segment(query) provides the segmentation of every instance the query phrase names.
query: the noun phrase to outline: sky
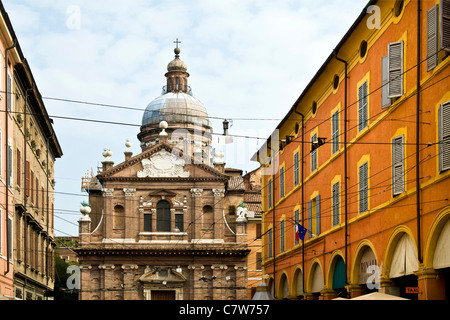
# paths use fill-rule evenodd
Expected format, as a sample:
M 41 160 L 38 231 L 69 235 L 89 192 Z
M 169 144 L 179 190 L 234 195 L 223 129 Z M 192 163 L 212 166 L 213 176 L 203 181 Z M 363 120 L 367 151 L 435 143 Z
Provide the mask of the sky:
M 88 194 L 81 191 L 81 179 L 91 167 L 95 173 L 103 158 L 102 153 L 105 148 L 111 149 L 113 161 L 118 164 L 124 161 L 125 141 L 130 139 L 134 156 L 141 152 L 137 137 L 145 108 L 151 101 L 161 95 L 168 63 L 174 59 L 175 40 L 179 38 L 180 57 L 187 65 L 193 95 L 203 103 L 212 118 L 213 132 L 222 133 L 222 119 L 230 120 L 229 134 L 245 137 L 234 137 L 234 143 L 225 148 L 225 166 L 250 171 L 258 167 L 258 163 L 249 160 L 287 113 L 307 85 L 367 4 L 367 0 L 231 0 L 224 1 L 202 0 L 183 1 L 179 0 L 152 1 L 146 0 L 2 0 L 11 21 L 24 55 L 27 59 L 49 115 L 54 120 L 54 129 L 64 154 L 55 164 L 55 236 L 78 236 L 79 202 L 88 200 Z M 80 120 L 58 118 L 67 117 Z

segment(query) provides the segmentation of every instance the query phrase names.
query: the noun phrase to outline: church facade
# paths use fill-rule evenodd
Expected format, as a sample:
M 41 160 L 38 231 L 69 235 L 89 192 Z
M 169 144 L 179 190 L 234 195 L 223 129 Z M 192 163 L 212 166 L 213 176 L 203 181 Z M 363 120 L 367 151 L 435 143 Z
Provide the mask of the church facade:
M 234 194 L 229 196 L 228 185 L 231 177 L 227 172 L 222 154 L 218 153 L 214 160 L 211 154 L 212 129 L 206 109 L 200 101 L 194 97 L 188 83 L 189 75 L 185 64 L 179 57 L 180 50 L 176 47 L 174 60 L 169 63 L 166 75 L 167 82 L 162 95 L 151 102 L 144 112 L 141 129 L 138 135 L 142 152 L 134 157 L 128 147 L 123 163 L 113 165 L 110 151 L 105 150 L 101 169 L 98 175 L 83 179 L 83 187 L 89 192 L 89 203 L 81 207 L 82 216 L 79 220 L 79 246 L 76 250 L 79 258 L 81 277 L 80 299 L 85 300 L 203 300 L 248 299 L 247 278 L 247 258 L 250 251 L 247 242 L 247 221 L 245 204 Z M 230 214 L 229 207 L 237 208 L 236 213 Z

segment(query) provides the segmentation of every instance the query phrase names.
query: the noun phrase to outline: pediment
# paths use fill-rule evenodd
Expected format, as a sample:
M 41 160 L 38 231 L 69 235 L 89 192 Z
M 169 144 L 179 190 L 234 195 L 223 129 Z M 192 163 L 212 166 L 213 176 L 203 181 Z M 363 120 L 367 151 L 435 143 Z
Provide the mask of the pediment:
M 151 270 L 146 269 L 144 274 L 140 277 L 139 281 L 146 283 L 161 283 L 164 281 L 168 283 L 168 284 L 172 283 L 172 284 L 176 283 L 185 282 L 186 278 L 183 274 L 176 271 L 171 268 L 162 268 L 156 267 Z
M 193 157 L 179 156 L 175 155 L 171 146 L 165 143 L 161 143 L 135 156 L 130 159 L 115 166 L 105 171 L 98 175 L 99 180 L 110 179 L 125 179 L 129 180 L 152 179 L 200 179 L 227 180 L 229 177 L 210 166 L 205 164 L 200 164 L 194 163 Z
M 176 196 L 176 193 L 172 192 L 168 190 L 164 190 L 160 189 L 162 190 L 157 190 L 150 193 L 149 192 L 149 196 Z

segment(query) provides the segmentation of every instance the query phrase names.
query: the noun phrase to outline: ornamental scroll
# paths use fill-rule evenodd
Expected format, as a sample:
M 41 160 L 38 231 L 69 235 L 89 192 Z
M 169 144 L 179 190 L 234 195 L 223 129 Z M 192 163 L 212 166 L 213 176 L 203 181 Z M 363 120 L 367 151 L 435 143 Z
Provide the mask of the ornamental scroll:
M 189 177 L 189 171 L 184 171 L 185 160 L 181 159 L 164 149 L 154 154 L 148 159 L 143 159 L 142 162 L 143 170 L 137 172 L 137 177 L 141 178 L 150 177 Z

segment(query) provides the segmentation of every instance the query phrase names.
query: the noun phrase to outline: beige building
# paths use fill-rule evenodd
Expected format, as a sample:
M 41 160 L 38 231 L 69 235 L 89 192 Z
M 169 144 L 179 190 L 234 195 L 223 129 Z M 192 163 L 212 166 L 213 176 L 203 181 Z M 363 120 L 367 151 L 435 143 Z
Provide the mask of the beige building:
M 98 175 L 88 175 L 83 180 L 83 187 L 89 194 L 90 208 L 81 207 L 83 214 L 79 221 L 79 247 L 75 249 L 78 254 L 81 271 L 80 299 L 85 300 L 105 299 L 146 300 L 201 300 L 248 299 L 248 282 L 247 259 L 250 250 L 247 243 L 247 226 L 246 209 L 241 205 L 245 191 L 242 170 L 226 169 L 222 153 L 218 152 L 214 158 L 211 154 L 212 129 L 206 109 L 200 101 L 194 97 L 188 83 L 187 67 L 179 57 L 180 50 L 176 47 L 174 60 L 168 64 L 167 82 L 162 95 L 151 102 L 144 113 L 139 138 L 142 153 L 133 156 L 128 148 L 122 163 L 114 164 L 109 150 L 104 151 L 103 165 Z M 128 140 L 125 146 L 131 147 Z
M 6 274 L 10 277 L 7 289 L 2 293 L 9 299 L 44 300 L 51 295 L 54 285 L 54 267 L 53 250 L 55 245 L 54 238 L 54 164 L 56 159 L 62 157 L 62 151 L 54 131 L 52 121 L 48 115 L 30 68 L 24 56 L 6 12 L 0 2 L 2 19 L 0 25 L 3 49 L 2 70 L 7 70 L 7 74 L 1 74 L 1 100 L 5 102 L 7 112 L 3 113 L 0 127 L 2 159 L 2 180 L 6 186 L 5 199 L 1 201 L 1 227 L 0 232 L 2 245 L 6 239 L 7 250 L 1 252 L 7 263 Z

